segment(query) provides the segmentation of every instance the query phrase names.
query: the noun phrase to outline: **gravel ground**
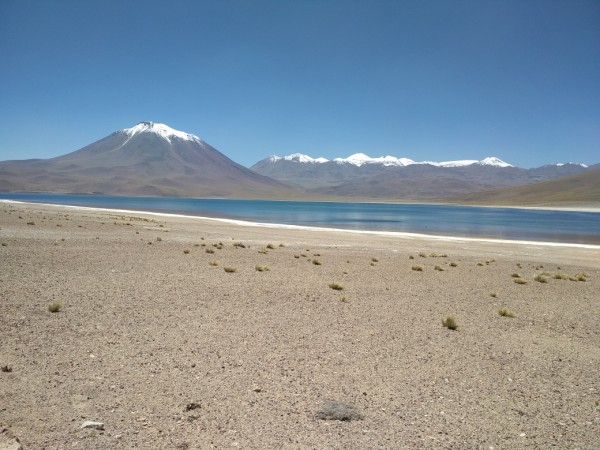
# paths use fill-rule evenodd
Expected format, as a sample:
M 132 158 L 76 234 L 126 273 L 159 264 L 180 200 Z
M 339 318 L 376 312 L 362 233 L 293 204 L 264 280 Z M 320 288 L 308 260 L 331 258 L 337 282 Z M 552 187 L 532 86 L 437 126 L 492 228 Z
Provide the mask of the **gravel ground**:
M 0 428 L 9 429 L 26 449 L 53 448 L 240 448 L 255 449 L 496 448 L 600 448 L 600 249 L 394 236 L 242 226 L 222 221 L 0 202 Z M 455 332 L 443 327 L 440 319 L 452 315 L 459 325 Z M 81 429 L 87 420 L 102 422 L 105 429 Z M 47 309 L 54 301 L 62 306 L 55 314 Z M 352 414 L 328 415 L 332 407 Z M 519 274 L 527 284 L 515 284 L 513 274 Z M 500 316 L 501 307 L 516 317 Z M 547 282 L 534 281 L 543 272 Z

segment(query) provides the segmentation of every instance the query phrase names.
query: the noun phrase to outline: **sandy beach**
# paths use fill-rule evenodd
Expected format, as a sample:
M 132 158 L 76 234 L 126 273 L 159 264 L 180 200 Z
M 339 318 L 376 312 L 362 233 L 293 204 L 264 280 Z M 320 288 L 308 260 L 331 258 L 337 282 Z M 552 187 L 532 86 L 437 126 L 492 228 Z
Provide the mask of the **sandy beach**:
M 228 221 L 7 202 L 0 204 L 0 431 L 0 448 L 18 438 L 24 449 L 98 448 L 392 449 L 411 448 L 511 449 L 530 448 L 600 448 L 600 247 L 431 237 L 414 235 L 254 226 Z M 355 406 L 362 420 L 328 420 L 320 413 L 328 400 Z M 455 317 L 458 330 L 443 327 L 442 318 Z M 102 429 L 80 427 L 88 420 L 103 423 Z M 59 311 L 48 311 L 54 302 Z

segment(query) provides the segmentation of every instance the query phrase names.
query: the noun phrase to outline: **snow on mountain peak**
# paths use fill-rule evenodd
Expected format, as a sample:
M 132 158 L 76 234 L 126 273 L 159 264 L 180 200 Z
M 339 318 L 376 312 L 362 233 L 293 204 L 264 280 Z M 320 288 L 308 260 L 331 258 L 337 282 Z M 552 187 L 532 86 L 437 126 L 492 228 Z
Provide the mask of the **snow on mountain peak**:
M 339 164 L 351 164 L 359 167 L 365 164 L 381 164 L 385 166 L 405 166 L 416 163 L 414 161 L 406 158 L 399 158 L 392 156 L 387 156 L 372 158 L 367 155 L 363 153 L 357 153 L 352 155 L 347 158 L 336 158 L 333 160 Z
M 149 122 L 141 122 L 133 127 L 122 130 L 122 132 L 126 133 L 130 138 L 137 134 L 147 132 L 151 132 L 156 134 L 170 142 L 173 137 L 184 140 L 200 142 L 201 140 L 195 135 L 176 130 L 164 124 Z
M 402 167 L 417 164 L 423 164 L 432 165 L 438 167 L 462 167 L 477 164 L 475 165 L 498 167 L 513 167 L 512 165 L 505 162 L 496 157 L 487 157 L 481 160 L 464 160 L 440 162 L 425 161 L 423 162 L 417 162 L 411 159 L 394 157 L 389 155 L 385 156 L 373 158 L 363 153 L 356 153 L 346 158 L 335 158 L 332 161 L 338 164 L 350 164 L 359 167 L 366 164 L 379 164 L 385 166 L 398 166 Z M 322 157 L 315 159 L 309 156 L 299 153 L 295 153 L 290 155 L 282 157 L 276 156 L 271 156 L 269 161 L 274 162 L 281 160 L 291 161 L 301 163 L 324 163 L 330 161 Z
M 313 158 L 307 155 L 299 153 L 295 153 L 282 157 L 274 155 L 270 157 L 270 161 L 273 162 L 281 160 L 291 161 L 295 162 L 306 163 L 324 163 L 330 161 L 325 158 L 320 157 L 318 158 Z

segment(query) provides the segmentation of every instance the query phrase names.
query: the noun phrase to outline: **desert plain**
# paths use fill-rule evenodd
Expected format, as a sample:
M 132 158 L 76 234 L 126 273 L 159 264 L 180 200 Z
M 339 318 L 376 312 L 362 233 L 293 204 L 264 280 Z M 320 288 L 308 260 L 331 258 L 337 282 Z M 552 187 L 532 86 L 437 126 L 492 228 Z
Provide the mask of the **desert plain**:
M 0 427 L 0 449 L 19 442 L 23 449 L 102 449 L 113 448 L 192 449 L 225 448 L 266 449 L 389 449 L 422 448 L 497 449 L 600 448 L 600 247 L 552 245 L 329 230 L 254 226 L 220 220 L 9 202 L 0 204 Z M 330 400 L 350 405 L 358 412 L 351 420 L 329 420 L 320 413 Z M 444 328 L 442 318 L 454 317 L 458 329 Z M 86 420 L 100 422 L 98 428 L 80 428 Z

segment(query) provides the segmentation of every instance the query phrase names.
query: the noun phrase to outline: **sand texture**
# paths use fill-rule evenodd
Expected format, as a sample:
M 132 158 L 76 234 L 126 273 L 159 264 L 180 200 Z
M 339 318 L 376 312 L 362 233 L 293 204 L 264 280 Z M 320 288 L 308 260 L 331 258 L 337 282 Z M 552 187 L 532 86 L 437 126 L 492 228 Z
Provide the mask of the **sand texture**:
M 78 449 L 137 448 L 352 449 L 451 448 L 455 449 L 600 448 L 600 249 L 437 239 L 242 226 L 219 221 L 0 202 L 0 429 L 8 429 L 26 449 Z M 442 326 L 442 318 L 453 315 L 459 326 L 455 332 Z M 85 421 L 103 422 L 103 429 L 80 427 Z M 58 313 L 47 310 L 53 301 L 61 305 Z M 516 317 L 500 316 L 502 307 Z M 545 272 L 545 283 L 533 279 Z M 513 282 L 518 274 L 526 284 Z

